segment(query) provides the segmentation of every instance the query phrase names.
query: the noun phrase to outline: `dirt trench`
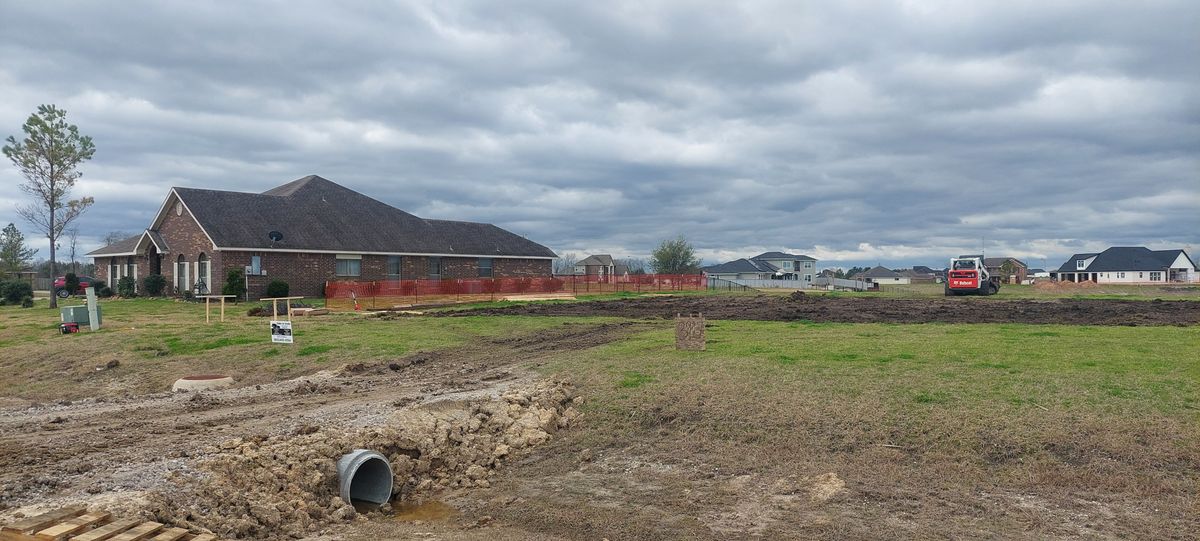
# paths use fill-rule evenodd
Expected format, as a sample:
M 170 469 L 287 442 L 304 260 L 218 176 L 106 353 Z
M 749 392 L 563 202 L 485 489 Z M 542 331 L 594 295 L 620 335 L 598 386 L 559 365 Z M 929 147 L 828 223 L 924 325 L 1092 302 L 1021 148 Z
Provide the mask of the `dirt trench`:
M 309 519 L 294 518 L 301 528 L 319 528 L 354 515 L 331 498 L 337 491 L 328 469 L 340 453 L 355 447 L 373 446 L 392 450 L 399 463 L 396 486 L 410 493 L 436 486 L 460 486 L 486 479 L 508 452 L 496 456 L 497 446 L 507 445 L 512 454 L 544 440 L 535 433 L 523 434 L 530 425 L 548 435 L 569 417 L 570 393 L 561 385 L 539 385 L 525 367 L 548 353 L 584 349 L 619 339 L 645 324 L 622 323 L 601 325 L 566 324 L 531 336 L 482 339 L 466 346 L 371 363 L 362 363 L 283 382 L 204 393 L 163 393 L 124 399 L 90 399 L 24 408 L 0 409 L 0 522 L 49 507 L 83 503 L 180 525 L 210 529 L 231 536 L 264 537 L 302 533 L 280 525 L 290 520 L 278 510 L 294 502 L 269 502 L 276 512 L 231 497 L 239 492 L 220 488 L 219 480 L 249 479 L 282 469 L 311 472 L 296 485 L 316 498 L 300 506 Z M 439 451 L 452 433 L 464 451 Z M 245 469 L 245 460 L 259 460 L 271 456 L 256 469 Z M 222 493 L 229 502 L 220 504 L 201 496 Z M 404 467 L 402 457 L 424 456 Z M 464 437 L 474 444 L 462 446 Z
M 1200 302 L 1183 300 L 1161 301 L 1082 299 L 1031 300 L 1005 300 L 970 298 L 940 298 L 906 299 L 875 297 L 845 297 L 801 294 L 790 297 L 765 295 L 749 296 L 701 296 L 647 297 L 612 301 L 524 305 L 445 312 L 430 315 L 449 317 L 485 315 L 576 316 L 609 316 L 646 319 L 672 318 L 681 313 L 702 313 L 709 319 L 728 319 L 774 321 L 803 321 L 846 323 L 1009 323 L 1125 326 L 1192 325 L 1200 323 Z

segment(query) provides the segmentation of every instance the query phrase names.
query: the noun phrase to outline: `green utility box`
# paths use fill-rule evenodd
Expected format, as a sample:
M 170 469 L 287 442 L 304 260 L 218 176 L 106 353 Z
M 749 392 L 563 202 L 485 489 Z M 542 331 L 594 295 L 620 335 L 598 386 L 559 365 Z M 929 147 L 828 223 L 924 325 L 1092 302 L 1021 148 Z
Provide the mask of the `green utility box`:
M 87 305 L 82 305 L 78 306 L 61 307 L 61 314 L 62 322 L 73 322 L 81 325 L 90 325 L 89 311 Z M 102 307 L 98 305 L 95 307 L 97 320 L 96 322 L 98 326 L 102 323 Z

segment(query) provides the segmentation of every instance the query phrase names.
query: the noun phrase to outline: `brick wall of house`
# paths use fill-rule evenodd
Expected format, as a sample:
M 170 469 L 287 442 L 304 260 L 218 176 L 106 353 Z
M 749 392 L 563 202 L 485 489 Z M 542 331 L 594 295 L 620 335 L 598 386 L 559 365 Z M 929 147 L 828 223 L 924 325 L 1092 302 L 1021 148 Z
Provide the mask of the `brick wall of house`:
M 218 285 L 224 284 L 228 271 L 235 269 L 243 269 L 251 264 L 251 256 L 258 254 L 261 258 L 261 268 L 267 275 L 248 276 L 248 293 L 251 298 L 260 298 L 266 295 L 266 289 L 271 281 L 280 280 L 289 283 L 289 294 L 294 296 L 323 297 L 325 282 L 331 280 L 346 279 L 335 276 L 336 260 L 334 254 L 319 254 L 276 252 L 224 251 L 221 258 L 222 268 Z M 363 268 L 369 267 L 364 257 Z
M 121 273 L 129 273 L 128 265 L 132 262 L 136 266 L 134 273 L 136 280 L 136 288 L 140 293 L 142 279 L 151 272 L 152 268 L 150 258 L 146 256 L 114 256 L 110 257 L 97 257 L 93 259 L 96 265 L 95 277 L 103 281 L 116 292 L 119 278 L 112 277 L 111 266 L 114 262 L 121 267 L 117 270 Z
M 268 284 L 274 280 L 282 280 L 288 283 L 291 295 L 322 298 L 326 281 L 352 280 L 359 281 L 387 280 L 387 256 L 363 255 L 360 264 L 361 273 L 358 277 L 336 276 L 336 255 L 274 252 L 223 252 L 220 259 L 224 267 L 219 271 L 215 266 L 213 272 L 218 292 L 229 269 L 239 269 L 249 265 L 251 256 L 256 253 L 262 257 L 262 267 L 267 276 L 251 276 L 249 282 L 249 293 L 252 298 L 264 296 Z M 551 273 L 549 260 L 493 259 L 495 277 L 547 276 Z M 442 278 L 478 278 L 478 258 L 462 258 L 442 257 Z M 428 256 L 403 256 L 401 263 L 402 279 L 428 279 Z
M 548 276 L 552 275 L 552 261 L 545 259 L 520 259 L 498 258 L 493 261 L 494 273 L 496 277 L 525 277 Z
M 162 256 L 161 271 L 167 282 L 167 293 L 177 295 L 183 294 L 178 287 L 177 272 L 180 256 L 188 264 L 187 281 L 186 287 L 190 289 L 197 280 L 197 263 L 202 252 L 211 262 L 211 279 L 207 285 L 210 293 L 216 294 L 220 292 L 220 285 L 224 280 L 224 274 L 218 271 L 222 268 L 221 254 L 214 251 L 211 242 L 185 207 L 180 209 L 182 214 L 176 214 L 176 200 L 172 196 L 172 201 L 168 201 L 165 216 L 157 231 L 167 245 L 169 252 Z

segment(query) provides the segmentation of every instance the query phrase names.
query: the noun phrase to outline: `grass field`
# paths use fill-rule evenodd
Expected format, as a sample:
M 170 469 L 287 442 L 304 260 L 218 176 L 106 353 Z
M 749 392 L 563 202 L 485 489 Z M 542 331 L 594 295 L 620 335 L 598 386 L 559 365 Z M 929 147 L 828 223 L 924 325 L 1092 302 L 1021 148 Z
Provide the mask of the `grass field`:
M 497 520 L 536 532 L 602 532 L 610 538 L 940 538 L 1032 537 L 1039 538 L 1185 538 L 1196 532 L 1200 457 L 1200 327 L 1121 327 L 1000 324 L 819 324 L 799 322 L 709 321 L 707 352 L 676 352 L 670 322 L 643 323 L 645 329 L 608 345 L 543 357 L 528 369 L 573 381 L 585 399 L 583 424 L 553 440 L 537 457 L 511 468 L 500 482 L 522 496 L 515 503 L 481 508 Z M 385 361 L 415 352 L 464 345 L 483 337 L 525 335 L 568 324 L 610 322 L 611 318 L 495 317 L 368 319 L 352 313 L 296 319 L 296 345 L 270 345 L 266 318 L 245 317 L 244 307 L 231 309 L 228 323 L 205 325 L 202 305 L 156 300 L 106 301 L 104 331 L 66 336 L 57 333 L 57 315 L 46 309 L 0 308 L 0 396 L 17 403 L 163 391 L 181 374 L 227 372 L 246 384 L 278 380 L 354 362 Z M 798 497 L 814 479 L 837 480 L 827 496 Z M 117 370 L 95 370 L 112 359 L 121 363 Z M 1009 287 L 1012 296 L 1037 293 Z
M 672 329 L 653 331 L 542 367 L 547 373 L 568 374 L 583 384 L 589 423 L 564 456 L 579 448 L 631 454 L 668 472 L 649 476 L 642 483 L 709 495 L 715 507 L 745 508 L 734 522 L 761 523 L 764 537 L 833 538 L 1092 537 L 1185 536 L 1194 525 L 1200 460 L 1200 329 L 999 325 L 918 325 L 818 324 L 722 321 L 711 323 L 708 352 L 674 352 Z M 781 512 L 780 497 L 771 488 L 783 478 L 813 479 L 832 472 L 847 484 L 845 496 L 821 506 L 804 504 Z M 663 510 L 662 493 L 646 494 L 634 485 L 614 497 L 637 515 L 628 524 L 671 524 L 678 518 Z M 609 532 L 619 520 L 601 509 L 612 501 L 579 498 L 577 514 L 585 525 Z M 744 481 L 708 486 L 711 472 L 722 472 Z M 569 475 L 568 466 L 548 467 L 537 475 Z M 637 537 L 643 531 L 631 528 L 616 534 Z M 654 530 L 669 539 L 670 529 Z
M 227 322 L 206 324 L 203 304 L 134 299 L 103 302 L 103 329 L 65 336 L 58 332 L 58 313 L 45 309 L 45 300 L 32 309 L 0 306 L 0 352 L 6 369 L 0 375 L 0 398 L 39 400 L 73 399 L 88 396 L 156 392 L 169 389 L 172 382 L 185 374 L 222 373 L 248 384 L 286 379 L 353 362 L 389 360 L 419 351 L 440 349 L 460 345 L 478 337 L 533 331 L 562 323 L 532 319 L 503 321 L 495 318 L 464 318 L 431 324 L 415 318 L 390 321 L 366 319 L 352 313 L 294 319 L 295 345 L 271 344 L 267 317 L 248 317 L 244 306 L 227 307 Z M 120 363 L 121 370 L 96 370 L 111 361 Z

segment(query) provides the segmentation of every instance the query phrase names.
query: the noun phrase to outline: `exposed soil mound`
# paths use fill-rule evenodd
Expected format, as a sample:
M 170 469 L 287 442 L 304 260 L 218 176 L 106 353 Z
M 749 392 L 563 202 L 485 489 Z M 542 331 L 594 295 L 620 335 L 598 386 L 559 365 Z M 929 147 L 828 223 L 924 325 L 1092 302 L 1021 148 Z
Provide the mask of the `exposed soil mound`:
M 903 299 L 879 297 L 843 297 L 820 295 L 785 297 L 761 295 L 757 296 L 705 296 L 647 297 L 612 301 L 553 304 L 534 304 L 427 314 L 439 316 L 502 315 L 573 316 L 611 316 L 633 318 L 673 318 L 680 313 L 701 313 L 708 319 L 725 319 L 859 323 L 1008 323 L 1098 325 L 1192 325 L 1200 323 L 1200 302 L 1179 300 L 1161 301 L 1082 299 L 1036 300 L 1001 300 L 974 298 L 945 298 Z
M 530 389 L 510 391 L 497 400 L 465 404 L 461 407 L 402 411 L 383 426 L 351 430 L 333 428 L 307 429 L 288 435 L 226 441 L 207 453 L 215 456 L 190 473 L 173 473 L 169 480 L 173 487 L 151 494 L 149 510 L 157 521 L 192 528 L 204 528 L 228 538 L 281 538 L 305 536 L 331 523 L 351 520 L 357 512 L 338 496 L 336 460 L 356 447 L 375 450 L 388 457 L 394 473 L 394 498 L 403 500 L 435 487 L 488 487 L 493 470 L 528 448 L 547 442 L 555 431 L 568 427 L 578 416 L 571 388 L 562 382 L 542 382 Z

